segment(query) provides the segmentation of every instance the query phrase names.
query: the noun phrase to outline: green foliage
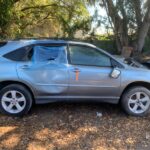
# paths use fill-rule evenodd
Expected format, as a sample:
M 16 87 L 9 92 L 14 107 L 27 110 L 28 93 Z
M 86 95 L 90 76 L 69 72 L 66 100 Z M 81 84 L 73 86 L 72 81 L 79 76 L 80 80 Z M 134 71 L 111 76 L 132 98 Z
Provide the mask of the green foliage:
M 91 19 L 85 5 L 82 1 L 78 0 L 74 1 L 74 0 L 35 0 L 37 1 L 29 0 L 1 0 L 0 3 L 0 32 L 1 38 L 11 38 L 22 37 L 41 36 L 45 35 L 47 36 L 68 37 L 73 38 L 76 32 L 80 30 L 82 30 L 83 34 L 90 30 L 90 27 Z
M 90 28 L 90 19 L 89 14 L 83 2 L 79 0 L 73 1 L 75 0 L 69 0 L 71 1 L 66 0 L 60 1 L 56 0 L 55 1 L 55 2 L 57 1 L 57 4 L 62 7 L 59 7 L 57 10 L 55 14 L 55 18 L 62 24 L 61 27 L 61 28 L 63 32 L 63 37 L 68 37 L 73 38 L 76 31 L 78 30 L 82 30 L 84 32 L 88 31 Z
M 149 28 L 150 24 L 150 0 L 92 0 L 85 0 L 88 1 L 90 5 L 91 4 L 93 5 L 94 4 L 99 5 L 99 11 L 103 8 L 106 12 L 107 16 L 101 18 L 101 24 L 103 24 L 107 30 L 108 34 L 110 30 L 114 33 L 116 41 L 118 51 L 122 51 L 124 47 L 131 46 L 132 46 L 135 51 L 141 52 L 143 48 L 144 44 L 144 41 L 148 33 Z M 101 15 L 99 13 L 98 17 L 100 18 Z
M 107 51 L 108 52 L 112 54 L 118 54 L 118 53 L 115 41 L 113 40 L 95 40 L 91 43 L 102 49 Z
M 12 9 L 15 2 L 14 0 L 0 0 L 0 37 L 4 37 L 7 35 L 4 35 L 8 32 L 5 31 L 7 28 L 10 22 L 11 16 L 12 18 L 13 12 L 12 14 L 13 10 Z

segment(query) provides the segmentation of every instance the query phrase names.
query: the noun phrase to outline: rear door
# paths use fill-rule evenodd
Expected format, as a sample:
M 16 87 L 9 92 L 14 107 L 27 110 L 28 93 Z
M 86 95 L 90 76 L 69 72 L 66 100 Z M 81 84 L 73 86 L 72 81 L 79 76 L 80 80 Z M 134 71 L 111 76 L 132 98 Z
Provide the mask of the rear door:
M 66 96 L 68 88 L 68 77 L 66 53 L 66 45 L 37 45 L 32 47 L 34 48 L 29 53 L 28 58 L 29 56 L 29 60 L 24 62 L 18 62 L 17 69 L 19 78 L 24 81 L 28 82 L 35 88 L 37 92 L 38 98 L 59 98 L 59 97 L 63 98 L 63 96 Z
M 113 67 L 112 69 L 111 61 L 110 57 L 98 50 L 92 47 L 85 46 L 79 45 L 70 45 L 69 48 L 69 53 L 68 57 L 69 63 L 69 96 L 73 98 L 88 98 L 109 99 L 115 99 L 119 97 L 118 92 L 120 85 L 120 77 L 116 79 L 110 77 Z

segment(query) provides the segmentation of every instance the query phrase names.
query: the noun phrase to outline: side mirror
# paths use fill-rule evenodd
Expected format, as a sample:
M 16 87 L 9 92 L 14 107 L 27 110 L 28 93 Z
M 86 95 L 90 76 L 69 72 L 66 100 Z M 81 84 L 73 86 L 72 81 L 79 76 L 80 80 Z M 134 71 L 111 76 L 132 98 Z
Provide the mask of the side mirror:
M 112 73 L 111 71 L 110 77 L 111 77 L 115 79 L 119 77 L 121 73 L 121 71 L 117 68 L 113 68 Z

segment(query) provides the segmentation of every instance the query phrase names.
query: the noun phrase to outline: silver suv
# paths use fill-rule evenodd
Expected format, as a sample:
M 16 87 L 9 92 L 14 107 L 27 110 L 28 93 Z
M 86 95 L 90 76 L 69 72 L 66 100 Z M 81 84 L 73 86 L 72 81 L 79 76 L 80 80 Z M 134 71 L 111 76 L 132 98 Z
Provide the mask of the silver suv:
M 138 67 L 126 63 L 119 58 L 117 58 L 100 49 L 93 45 L 85 43 L 79 42 L 56 40 L 19 40 L 17 41 L 10 41 L 0 44 L 0 110 L 2 113 L 14 116 L 21 116 L 27 113 L 30 109 L 33 103 L 39 104 L 60 101 L 92 101 L 114 103 L 116 104 L 120 102 L 123 108 L 128 114 L 136 116 L 143 116 L 148 113 L 150 106 L 150 71 L 142 66 Z

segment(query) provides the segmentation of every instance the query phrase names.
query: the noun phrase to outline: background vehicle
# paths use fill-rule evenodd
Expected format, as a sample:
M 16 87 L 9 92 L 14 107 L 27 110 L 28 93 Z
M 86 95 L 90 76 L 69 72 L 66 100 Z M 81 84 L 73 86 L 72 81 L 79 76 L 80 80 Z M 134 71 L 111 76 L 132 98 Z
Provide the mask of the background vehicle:
M 123 62 L 93 45 L 85 43 L 79 42 L 56 40 L 20 40 L 18 41 L 9 41 L 6 43 L 1 44 L 0 51 L 0 111 L 3 113 L 14 116 L 20 116 L 27 113 L 30 109 L 33 102 L 38 104 L 59 101 L 95 101 L 113 103 L 117 104 L 117 103 L 121 102 L 123 108 L 129 115 L 142 116 L 148 113 L 150 106 L 150 71 L 143 67 L 137 67 Z

